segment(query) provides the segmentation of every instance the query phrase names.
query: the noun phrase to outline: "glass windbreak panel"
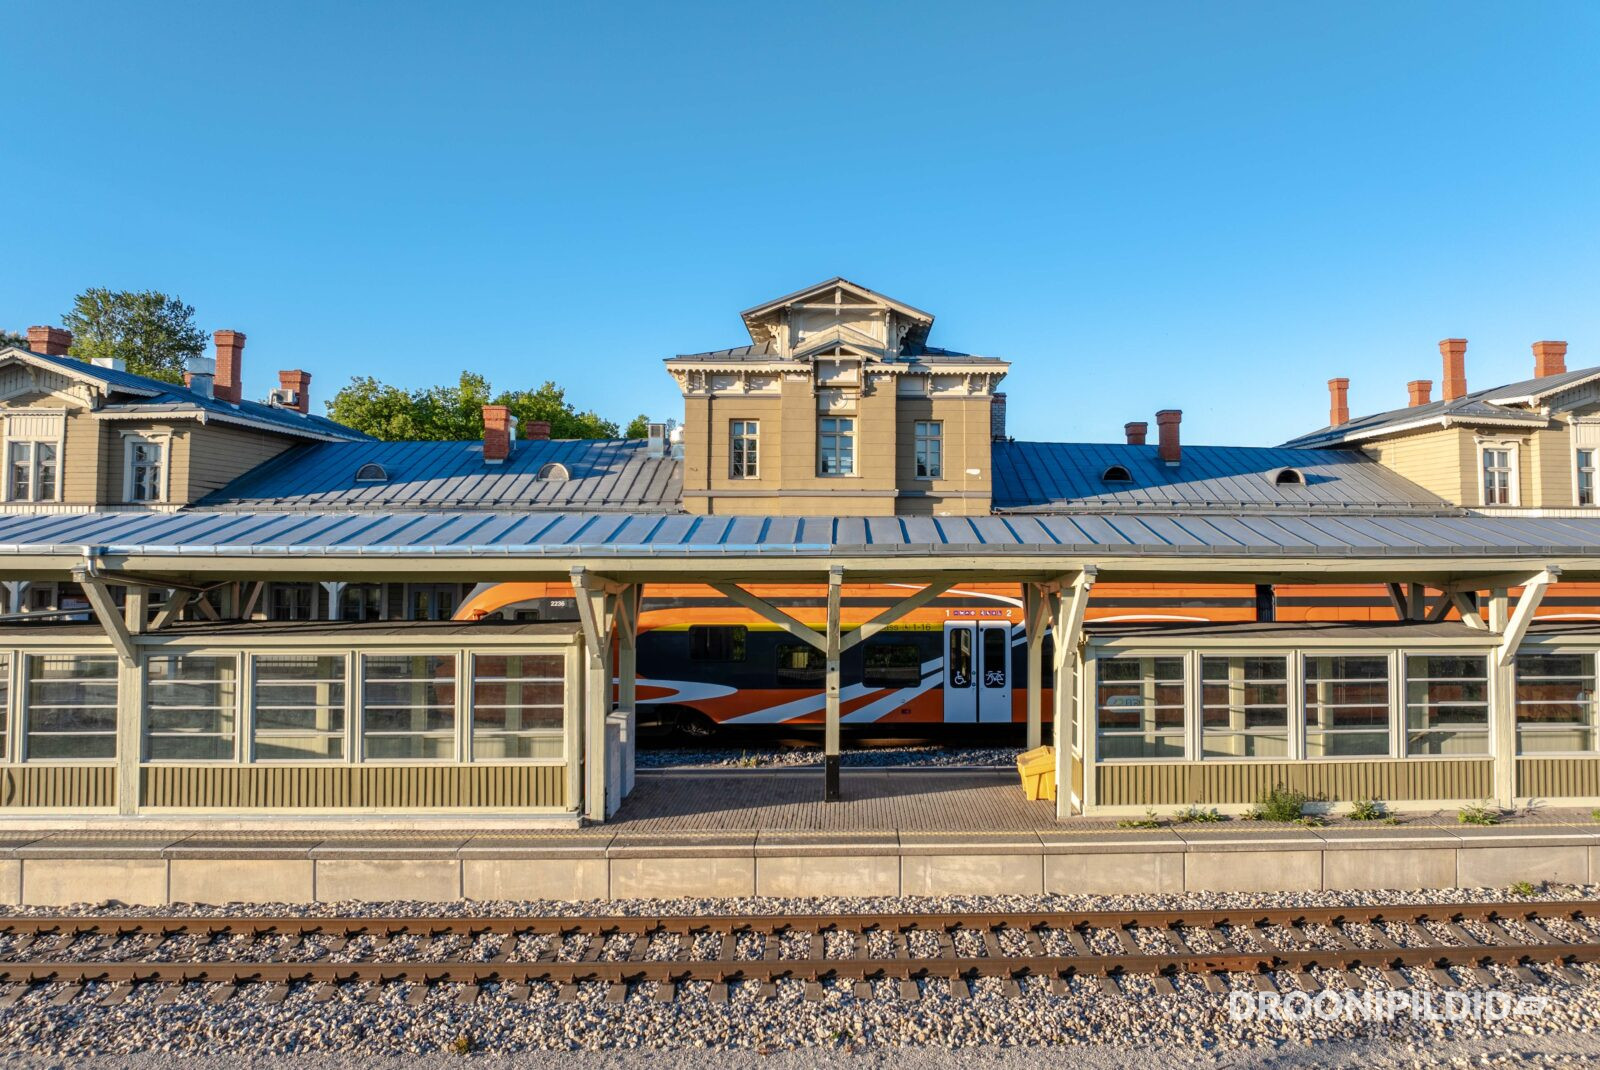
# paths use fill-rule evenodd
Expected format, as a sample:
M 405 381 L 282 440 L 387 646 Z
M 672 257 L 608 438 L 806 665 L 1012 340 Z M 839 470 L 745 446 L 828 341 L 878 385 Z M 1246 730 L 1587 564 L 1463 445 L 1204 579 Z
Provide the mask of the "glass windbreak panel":
M 26 758 L 52 760 L 109 759 L 115 758 L 118 691 L 118 662 L 116 656 L 73 654 L 28 655 L 24 715 Z
M 1487 658 L 1482 656 L 1427 655 L 1406 657 L 1406 754 L 1411 755 L 1487 755 L 1489 751 L 1487 684 Z
M 921 680 L 921 656 L 917 645 L 909 643 L 869 643 L 864 647 L 863 685 L 868 688 L 898 688 L 919 686 Z
M 232 760 L 234 752 L 238 665 L 236 656 L 183 655 L 151 657 L 146 668 L 146 705 L 144 723 L 144 754 L 147 761 L 209 761 Z
M 776 649 L 776 682 L 779 687 L 823 687 L 826 667 L 823 653 L 808 643 L 779 644 Z
M 363 656 L 362 719 L 363 757 L 370 761 L 401 760 L 449 760 L 454 756 L 456 680 L 456 660 L 453 655 L 431 654 L 387 654 Z
M 1118 657 L 1099 661 L 1096 694 L 1097 757 L 1102 760 L 1180 759 L 1184 757 L 1185 683 L 1182 657 Z
M 1516 656 L 1516 717 L 1518 750 L 1524 754 L 1557 753 L 1588 753 L 1596 750 L 1595 655 L 1588 653 L 1523 653 Z
M 10 708 L 11 656 L 7 654 L 0 654 L 0 761 L 5 760 L 5 756 L 9 755 L 10 730 L 9 713 Z
M 1288 661 L 1282 656 L 1202 657 L 1202 758 L 1281 758 L 1289 755 Z
M 1389 660 L 1383 656 L 1307 656 L 1304 661 L 1304 698 L 1307 759 L 1354 756 L 1388 756 L 1390 752 L 1390 709 Z
M 254 758 L 265 761 L 322 761 L 343 759 L 345 752 L 347 677 L 346 657 L 337 655 L 286 654 L 282 655 L 257 655 L 253 659 Z
M 692 625 L 688 631 L 690 659 L 696 661 L 742 662 L 746 660 L 747 627 L 743 625 Z
M 550 760 L 564 757 L 565 691 L 564 657 L 559 654 L 495 654 L 473 655 L 473 687 L 472 752 L 474 760 Z

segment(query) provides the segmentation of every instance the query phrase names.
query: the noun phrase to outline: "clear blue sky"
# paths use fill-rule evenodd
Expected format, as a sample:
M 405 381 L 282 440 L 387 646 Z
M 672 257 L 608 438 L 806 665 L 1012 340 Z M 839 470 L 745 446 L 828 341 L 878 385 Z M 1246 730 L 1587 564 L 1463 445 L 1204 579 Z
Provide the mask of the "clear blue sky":
M 937 314 L 933 343 L 1010 358 L 1011 432 L 1021 439 L 1117 439 L 1122 422 L 1181 406 L 1187 441 L 1268 444 L 1326 422 L 1326 378 L 1348 374 L 1357 413 L 1403 405 L 1406 379 L 1438 376 L 1438 338 L 1469 337 L 1468 383 L 1487 386 L 1531 374 L 1531 341 L 1569 339 L 1569 366 L 1600 364 L 1600 3 L 940 4 L 79 4 L 2 0 L 10 64 L 0 107 L 9 159 L 0 176 L 7 256 L 0 265 L 0 325 L 55 322 L 82 287 L 164 288 L 196 306 L 201 325 L 246 330 L 247 394 L 263 397 L 279 367 L 306 366 L 319 402 L 356 373 L 415 387 L 476 368 L 504 387 L 557 379 L 578 403 L 619 419 L 681 411 L 661 357 L 742 342 L 739 309 L 838 273 Z

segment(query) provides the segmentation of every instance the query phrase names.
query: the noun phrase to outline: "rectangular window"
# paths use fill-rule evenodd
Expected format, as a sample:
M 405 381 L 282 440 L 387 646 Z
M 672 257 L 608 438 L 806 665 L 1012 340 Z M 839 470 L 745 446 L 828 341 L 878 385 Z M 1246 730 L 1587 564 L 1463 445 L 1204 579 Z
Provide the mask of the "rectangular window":
M 17 501 L 54 501 L 57 497 L 58 471 L 58 446 L 52 442 L 35 442 L 13 441 L 8 444 L 8 461 L 10 468 L 9 499 Z
M 254 758 L 263 761 L 318 761 L 341 760 L 345 754 L 347 667 L 344 655 L 277 654 L 253 657 Z
M 1304 688 L 1306 757 L 1310 759 L 1355 756 L 1388 756 L 1390 752 L 1389 660 L 1382 656 L 1307 656 L 1304 661 Z
M 1485 755 L 1489 753 L 1487 685 L 1487 659 L 1482 656 L 1428 655 L 1406 657 L 1406 754 L 1411 755 Z
M 825 476 L 848 476 L 854 474 L 854 418 L 828 418 L 819 419 L 819 472 Z
M 1516 699 L 1518 754 L 1566 753 L 1592 753 L 1596 748 L 1595 655 L 1586 653 L 1527 653 L 1516 656 Z
M 375 621 L 383 619 L 384 587 L 380 584 L 349 584 L 343 592 L 339 619 L 350 621 Z
M 1185 753 L 1184 740 L 1186 692 L 1182 657 L 1117 657 L 1099 662 L 1096 701 L 1097 756 L 1104 760 L 1182 759 Z
M 1010 629 L 1003 627 L 986 627 L 981 630 L 982 671 L 984 687 L 993 689 L 1008 687 L 1008 655 L 1010 643 Z
M 969 626 L 949 629 L 946 634 L 947 648 L 945 660 L 948 686 L 956 688 L 967 688 L 971 686 L 974 670 L 973 629 Z
M 424 654 L 396 654 L 363 656 L 362 703 L 363 757 L 371 761 L 438 761 L 453 759 L 456 718 L 456 658 L 452 655 Z
M 870 689 L 915 687 L 920 684 L 922 675 L 920 650 L 913 643 L 868 643 L 864 649 L 863 686 Z
M 1283 657 L 1202 657 L 1202 758 L 1281 758 L 1289 756 L 1289 701 L 1287 659 Z
M 10 706 L 11 658 L 9 654 L 0 654 L 0 760 L 4 760 L 9 751 L 7 747 L 10 731 L 9 714 Z
M 1577 449 L 1576 454 L 1576 488 L 1578 505 L 1587 506 L 1595 504 L 1595 449 Z
M 27 656 L 27 671 L 25 721 L 26 758 L 48 760 L 111 759 L 116 757 L 116 731 L 118 696 L 118 658 L 105 655 L 55 654 Z
M 125 440 L 126 456 L 125 497 L 128 502 L 158 502 L 164 499 L 163 463 L 163 445 L 157 442 L 131 437 Z
M 1512 451 L 1505 448 L 1484 448 L 1482 452 L 1484 505 L 1511 505 L 1514 474 L 1511 461 Z
M 758 449 L 759 421 L 735 420 L 730 423 L 730 477 L 736 479 L 755 479 L 758 474 Z
M 472 756 L 474 761 L 562 759 L 564 752 L 564 657 L 559 654 L 495 654 L 473 655 L 472 709 Z
M 820 687 L 824 684 L 825 670 L 825 659 L 822 652 L 809 644 L 798 643 L 794 644 L 780 644 L 776 650 L 776 682 L 779 687 Z
M 272 620 L 309 620 L 313 618 L 316 588 L 309 584 L 286 584 L 274 583 L 269 589 L 268 617 Z
M 237 658 L 233 656 L 186 655 L 150 657 L 146 672 L 147 689 L 144 728 L 144 754 L 147 761 L 221 761 L 233 759 L 237 702 Z
M 696 625 L 689 628 L 689 657 L 693 661 L 742 662 L 746 660 L 747 627 L 742 625 L 731 626 L 717 625 Z
M 922 478 L 938 479 L 943 477 L 942 468 L 942 423 L 935 421 L 917 421 L 914 426 L 914 453 L 916 476 Z

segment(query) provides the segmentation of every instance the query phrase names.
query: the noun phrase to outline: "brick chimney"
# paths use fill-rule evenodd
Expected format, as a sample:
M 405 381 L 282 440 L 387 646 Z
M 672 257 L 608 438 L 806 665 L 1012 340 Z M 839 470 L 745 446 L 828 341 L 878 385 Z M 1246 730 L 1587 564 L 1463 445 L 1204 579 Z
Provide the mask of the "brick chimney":
M 295 400 L 289 407 L 303 414 L 309 413 L 311 373 L 298 369 L 280 370 L 278 374 L 280 389 L 294 392 Z
M 28 349 L 33 352 L 48 355 L 67 355 L 73 340 L 72 333 L 59 327 L 47 326 L 31 326 L 27 329 Z
M 1540 341 L 1533 343 L 1532 347 L 1535 358 L 1535 379 L 1566 373 L 1565 357 L 1568 344 L 1564 341 Z
M 1004 441 L 1007 437 L 1007 424 L 1006 413 L 1007 397 L 1004 392 L 997 392 L 992 395 L 990 418 L 992 441 Z
M 1443 376 L 1441 392 L 1441 400 L 1450 401 L 1463 397 L 1467 392 L 1467 384 L 1464 363 L 1464 357 L 1467 346 L 1467 339 L 1451 338 L 1439 341 L 1439 347 L 1443 361 Z
M 242 353 L 246 340 L 245 334 L 235 330 L 219 330 L 214 333 L 216 352 L 216 367 L 213 389 L 215 398 L 237 404 L 242 400 Z
M 1419 380 L 1408 381 L 1408 406 L 1413 407 L 1429 404 L 1431 400 L 1432 380 Z
M 1349 421 L 1348 395 L 1349 379 L 1343 377 L 1328 380 L 1328 387 L 1330 398 L 1330 426 L 1339 426 Z
M 486 462 L 496 464 L 504 462 L 511 455 L 515 424 L 507 406 L 501 405 L 484 405 L 483 410 L 484 436 L 483 445 L 483 455 Z
M 1161 410 L 1155 415 L 1158 426 L 1158 457 L 1169 466 L 1177 466 L 1181 460 L 1180 427 L 1182 410 Z
M 1126 443 L 1130 445 L 1145 445 L 1148 431 L 1148 423 L 1141 421 L 1129 422 L 1124 425 Z
M 551 426 L 548 421 L 538 420 L 531 420 L 525 425 L 518 425 L 519 437 L 524 440 L 535 441 L 546 441 L 550 439 L 551 433 Z

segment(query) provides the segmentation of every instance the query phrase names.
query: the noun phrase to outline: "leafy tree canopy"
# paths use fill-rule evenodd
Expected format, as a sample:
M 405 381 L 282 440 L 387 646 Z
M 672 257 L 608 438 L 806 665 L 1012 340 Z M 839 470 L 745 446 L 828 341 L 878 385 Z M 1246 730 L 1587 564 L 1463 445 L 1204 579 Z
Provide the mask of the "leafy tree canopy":
M 488 381 L 480 375 L 464 371 L 455 386 L 437 386 L 407 391 L 369 377 L 355 377 L 327 405 L 329 418 L 383 440 L 473 441 L 483 438 L 482 407 L 486 404 L 505 404 L 523 427 L 535 420 L 548 421 L 553 439 L 618 438 L 618 425 L 591 411 L 581 412 L 565 399 L 564 390 L 549 380 L 536 390 L 509 390 L 494 394 Z M 647 431 L 644 415 L 629 423 L 627 437 L 643 437 Z
M 27 339 L 25 335 L 15 334 L 0 328 L 0 349 L 4 349 L 14 347 L 27 348 Z
M 193 323 L 194 309 L 177 298 L 155 291 L 113 291 L 103 288 L 91 288 L 76 296 L 72 309 L 62 317 L 62 325 L 75 336 L 69 354 L 80 359 L 115 358 L 125 361 L 128 371 L 171 382 L 182 382 L 186 359 L 203 354 L 207 335 Z

